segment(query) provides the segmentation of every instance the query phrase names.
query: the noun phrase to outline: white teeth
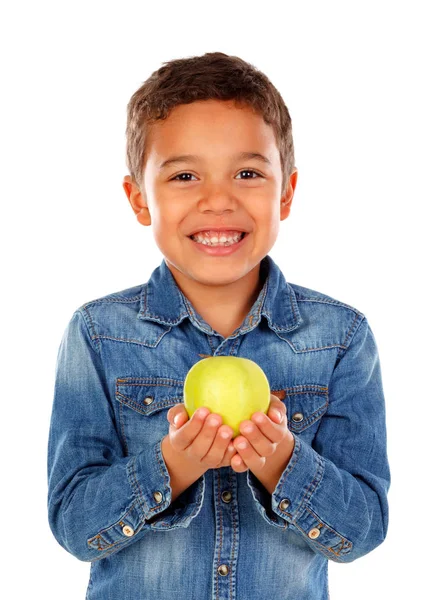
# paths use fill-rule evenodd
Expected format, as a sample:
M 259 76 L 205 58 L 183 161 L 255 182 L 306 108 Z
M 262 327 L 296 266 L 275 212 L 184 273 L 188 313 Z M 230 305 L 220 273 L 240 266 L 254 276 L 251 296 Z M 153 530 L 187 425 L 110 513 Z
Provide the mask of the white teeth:
M 242 237 L 242 232 L 240 234 L 234 237 L 227 237 L 223 235 L 219 238 L 215 236 L 210 239 L 201 236 L 200 234 L 192 236 L 193 240 L 204 245 L 210 246 L 214 246 L 223 245 L 228 246 L 238 242 Z

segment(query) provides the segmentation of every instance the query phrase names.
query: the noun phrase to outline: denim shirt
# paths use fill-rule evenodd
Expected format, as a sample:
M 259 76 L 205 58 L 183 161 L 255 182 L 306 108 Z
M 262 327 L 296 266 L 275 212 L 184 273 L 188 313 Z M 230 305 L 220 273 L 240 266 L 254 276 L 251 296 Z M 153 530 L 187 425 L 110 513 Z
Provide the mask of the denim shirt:
M 365 316 L 356 309 L 316 291 L 289 283 L 269 254 L 261 262 L 262 290 L 241 326 L 226 339 L 206 323 L 179 288 L 164 260 L 153 272 L 147 283 L 86 303 L 75 311 L 64 333 L 58 353 L 48 448 L 48 510 L 50 527 L 59 544 L 78 559 L 91 562 L 87 600 L 146 600 L 265 600 L 324 600 L 328 598 L 328 562 L 349 563 L 375 549 L 385 538 L 388 525 L 387 493 L 391 482 L 386 447 L 385 407 L 377 345 Z M 286 404 L 289 428 L 295 437 L 294 452 L 271 495 L 251 472 L 236 473 L 231 467 L 211 468 L 172 502 L 170 480 L 160 444 L 169 431 L 168 408 L 183 402 L 183 382 L 191 366 L 207 356 L 230 356 L 251 358 L 266 372 L 272 393 Z

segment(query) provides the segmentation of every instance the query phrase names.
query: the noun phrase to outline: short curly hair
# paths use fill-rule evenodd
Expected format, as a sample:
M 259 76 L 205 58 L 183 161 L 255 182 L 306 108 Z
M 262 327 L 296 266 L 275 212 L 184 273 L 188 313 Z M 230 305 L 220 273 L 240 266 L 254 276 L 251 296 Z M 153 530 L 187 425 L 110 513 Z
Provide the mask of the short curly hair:
M 246 104 L 263 117 L 264 121 L 273 127 L 280 156 L 282 172 L 282 196 L 286 189 L 289 177 L 294 169 L 294 150 L 291 117 L 282 97 L 276 88 L 264 74 L 251 64 L 236 56 L 230 56 L 221 52 L 212 52 L 199 56 L 177 59 L 166 62 L 147 79 L 131 98 L 127 106 L 126 147 L 126 163 L 132 178 L 135 182 L 140 183 L 145 163 L 148 124 L 168 117 L 171 110 L 176 106 L 209 99 L 232 100 L 241 106 Z

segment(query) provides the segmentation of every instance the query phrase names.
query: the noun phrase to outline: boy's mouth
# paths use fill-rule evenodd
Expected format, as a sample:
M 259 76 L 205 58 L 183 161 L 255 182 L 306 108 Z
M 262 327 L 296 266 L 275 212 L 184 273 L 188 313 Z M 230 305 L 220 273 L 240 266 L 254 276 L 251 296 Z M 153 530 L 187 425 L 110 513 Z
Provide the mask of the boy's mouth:
M 219 232 L 212 231 L 210 232 L 202 232 L 189 236 L 188 237 L 197 243 L 204 245 L 213 247 L 224 246 L 230 246 L 234 244 L 239 243 L 247 234 L 247 232 L 239 232 L 235 231 Z

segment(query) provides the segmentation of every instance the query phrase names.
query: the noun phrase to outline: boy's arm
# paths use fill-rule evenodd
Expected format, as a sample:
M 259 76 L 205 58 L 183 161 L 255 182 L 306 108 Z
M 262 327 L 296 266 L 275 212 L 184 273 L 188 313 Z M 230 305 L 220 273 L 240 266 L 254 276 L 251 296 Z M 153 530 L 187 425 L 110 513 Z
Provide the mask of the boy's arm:
M 388 509 L 387 494 L 390 484 L 390 476 L 386 446 L 385 408 L 378 352 L 373 334 L 365 318 L 362 318 L 348 347 L 335 367 L 329 386 L 329 405 L 316 434 L 312 447 L 296 434 L 294 451 L 271 496 L 249 471 L 248 481 L 262 516 L 273 526 L 288 528 L 299 533 L 314 550 L 337 562 L 350 562 L 368 553 L 384 541 L 388 526 Z M 270 509 L 281 518 L 269 520 Z
M 56 368 L 56 378 L 48 445 L 48 515 L 50 527 L 59 544 L 80 560 L 91 561 L 106 557 L 143 537 L 150 528 L 167 530 L 180 525 L 187 527 L 203 505 L 204 477 L 198 476 L 188 481 L 175 480 L 175 498 L 172 498 L 170 476 L 161 447 L 163 439 L 152 445 L 144 443 L 143 451 L 134 456 L 126 456 L 116 429 L 115 420 L 97 342 L 90 336 L 86 312 L 79 309 L 73 315 L 60 344 Z
M 205 468 L 195 472 L 190 465 L 184 464 L 181 457 L 176 453 L 173 450 L 169 440 L 169 436 L 168 435 L 163 438 L 161 445 L 161 450 L 170 478 L 170 486 L 172 491 L 171 498 L 173 503 L 181 493 L 189 487 L 203 475 L 206 470 Z

